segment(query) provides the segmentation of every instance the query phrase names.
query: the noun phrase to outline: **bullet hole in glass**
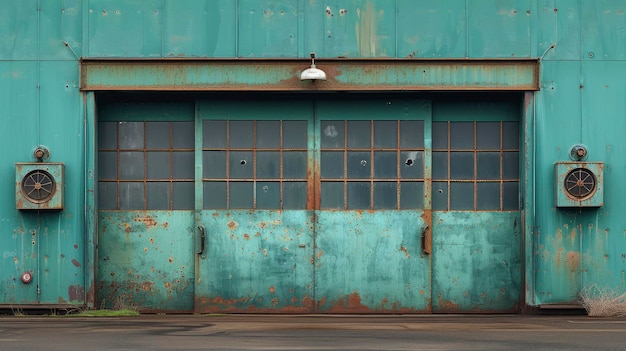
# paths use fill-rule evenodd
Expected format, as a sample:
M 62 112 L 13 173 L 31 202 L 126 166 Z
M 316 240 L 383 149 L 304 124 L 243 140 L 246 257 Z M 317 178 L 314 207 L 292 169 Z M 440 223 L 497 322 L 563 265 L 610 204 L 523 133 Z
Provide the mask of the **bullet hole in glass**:
M 362 166 L 366 166 L 367 165 L 367 161 L 365 160 L 361 160 L 361 162 L 360 162 Z
M 240 163 L 241 165 L 245 165 L 246 164 L 246 160 L 241 160 Z
M 264 188 L 262 188 L 264 192 L 266 192 L 270 189 L 269 188 L 266 184 L 265 186 L 262 187 Z
M 406 160 L 405 164 L 408 166 L 412 166 L 414 164 L 413 160 L 409 158 L 409 159 Z
M 443 192 L 443 190 L 442 189 L 438 189 L 438 193 L 442 194 Z

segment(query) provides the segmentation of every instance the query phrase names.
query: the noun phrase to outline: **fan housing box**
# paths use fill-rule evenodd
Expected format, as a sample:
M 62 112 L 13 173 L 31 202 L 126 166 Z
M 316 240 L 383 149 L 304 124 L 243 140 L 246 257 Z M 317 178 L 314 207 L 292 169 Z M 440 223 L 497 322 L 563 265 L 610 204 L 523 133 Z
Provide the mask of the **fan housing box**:
M 604 164 L 601 162 L 556 162 L 555 169 L 556 207 L 603 207 L 603 172 Z
M 64 206 L 64 163 L 16 163 L 15 181 L 16 189 L 16 209 L 21 210 L 62 210 Z

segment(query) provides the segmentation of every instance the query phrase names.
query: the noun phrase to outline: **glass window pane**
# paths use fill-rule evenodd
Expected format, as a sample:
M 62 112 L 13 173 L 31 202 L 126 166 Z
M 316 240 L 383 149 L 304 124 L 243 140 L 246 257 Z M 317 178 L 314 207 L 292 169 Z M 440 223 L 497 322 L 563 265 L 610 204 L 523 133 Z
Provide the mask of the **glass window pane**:
M 433 179 L 440 180 L 448 180 L 448 152 L 432 152 L 432 175 Z
M 344 148 L 344 121 L 321 121 L 320 123 L 322 132 L 321 139 L 321 145 L 322 149 L 327 148 Z
M 423 208 L 424 194 L 424 182 L 402 182 L 400 185 L 400 209 L 412 209 Z
M 144 122 L 119 122 L 119 139 L 120 149 L 142 149 L 144 145 Z
M 374 182 L 374 209 L 397 209 L 398 205 L 397 200 L 397 186 L 398 186 L 396 182 Z
M 519 210 L 519 182 L 503 182 L 503 210 Z
M 280 182 L 256 182 L 256 209 L 280 209 Z
M 202 129 L 203 135 L 203 148 L 226 148 L 226 142 L 227 130 L 226 121 L 216 120 L 204 120 Z
M 371 190 L 369 182 L 348 182 L 347 185 L 347 209 L 370 209 L 370 198 Z
M 257 179 L 280 179 L 280 153 L 272 151 L 270 152 L 256 152 L 256 175 Z
M 147 210 L 170 210 L 170 182 L 148 182 L 147 185 L 147 191 L 146 195 L 147 203 Z
M 424 121 L 400 121 L 400 148 L 424 148 Z
M 307 153 L 305 152 L 291 151 L 293 152 L 283 152 L 283 178 L 288 179 L 305 179 L 307 172 Z
M 439 149 L 448 150 L 448 122 L 432 122 L 432 149 Z
M 118 122 L 98 122 L 98 149 L 117 149 L 117 130 Z
M 405 179 L 422 179 L 424 170 L 424 151 L 405 151 L 401 153 L 400 164 L 401 177 Z
M 230 182 L 229 185 L 229 208 L 234 209 L 252 209 L 253 207 L 254 190 L 253 189 L 253 182 Z
M 117 210 L 117 182 L 98 182 L 98 210 Z
M 504 149 L 519 149 L 519 141 L 520 137 L 519 130 L 519 122 L 503 122 L 502 131 L 502 143 Z
M 283 204 L 282 208 L 286 210 L 293 209 L 306 209 L 307 197 L 307 182 L 283 182 Z
M 98 153 L 98 179 L 117 179 L 117 152 L 108 152 L 102 151 Z
M 148 179 L 170 180 L 170 152 L 147 152 L 146 156 L 147 178 Z
M 500 154 L 497 152 L 481 152 L 477 154 L 477 179 L 486 180 L 500 179 Z
M 398 121 L 374 121 L 374 148 L 398 148 L 398 127 L 397 129 Z
M 280 148 L 280 121 L 256 121 L 256 148 Z
M 144 152 L 120 152 L 119 157 L 120 155 L 120 179 L 124 180 L 133 179 L 144 179 Z
M 232 151 L 229 155 L 229 170 L 231 179 L 252 179 L 254 166 L 253 163 L 253 151 Z
M 474 178 L 474 153 L 470 152 L 454 152 L 450 154 L 450 178 L 458 180 L 468 180 Z
M 283 135 L 283 148 L 289 149 L 296 148 L 300 148 L 304 149 L 307 148 L 307 121 L 282 121 Z
M 192 149 L 195 147 L 194 126 L 194 122 L 187 121 L 185 122 L 172 122 L 172 128 L 173 148 L 182 149 Z
M 226 194 L 226 182 L 203 182 L 203 209 L 227 209 L 226 202 L 227 197 Z
M 145 122 L 146 134 L 146 148 L 151 149 L 170 149 L 170 122 Z
M 500 210 L 500 182 L 488 182 L 486 183 L 477 183 L 477 210 Z
M 432 182 L 432 210 L 448 210 L 448 182 Z
M 332 152 L 326 151 L 321 153 L 321 179 L 327 179 L 332 178 L 336 179 L 340 178 L 344 178 L 344 153 L 340 151 L 341 152 Z
M 362 179 L 371 177 L 371 171 L 370 152 L 350 152 L 350 150 L 347 154 L 347 175 L 348 179 L 353 179 L 357 178 Z
M 344 183 L 340 182 L 321 182 L 321 193 L 320 195 L 321 205 L 320 205 L 322 209 L 344 209 Z
M 119 198 L 120 205 L 119 210 L 144 210 L 144 183 L 140 182 L 123 182 L 119 183 L 120 199 Z
M 195 187 L 194 182 L 173 182 L 173 210 L 189 210 L 194 209 L 195 195 L 194 191 Z
M 203 178 L 218 179 L 224 179 L 226 176 L 226 151 L 203 151 Z
M 347 121 L 347 135 L 348 139 L 347 146 L 349 148 L 371 148 L 371 121 Z
M 476 125 L 476 137 L 477 149 L 482 150 L 490 149 L 493 150 L 500 150 L 500 122 L 477 122 Z
M 398 156 L 396 152 L 379 151 L 374 153 L 374 177 L 377 179 L 389 178 L 396 179 L 398 170 L 397 159 Z
M 252 148 L 254 143 L 253 121 L 229 121 L 229 144 L 230 148 Z
M 474 122 L 450 122 L 450 145 L 451 149 L 474 150 Z
M 173 157 L 172 170 L 174 179 L 195 179 L 195 157 L 193 152 L 173 152 L 172 157 Z
M 519 179 L 520 175 L 519 166 L 519 152 L 504 152 L 503 155 L 503 179 Z
M 450 183 L 450 210 L 474 210 L 474 183 Z

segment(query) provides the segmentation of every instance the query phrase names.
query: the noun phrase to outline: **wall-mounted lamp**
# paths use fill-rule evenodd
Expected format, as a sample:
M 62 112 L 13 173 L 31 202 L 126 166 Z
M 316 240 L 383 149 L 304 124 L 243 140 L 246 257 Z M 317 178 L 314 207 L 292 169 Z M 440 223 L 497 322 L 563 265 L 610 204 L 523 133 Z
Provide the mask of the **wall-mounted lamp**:
M 306 80 L 310 80 L 314 82 L 318 80 L 326 80 L 326 73 L 320 69 L 316 68 L 315 61 L 315 53 L 311 51 L 311 61 L 312 59 L 311 67 L 306 69 L 301 73 L 300 80 L 302 81 Z

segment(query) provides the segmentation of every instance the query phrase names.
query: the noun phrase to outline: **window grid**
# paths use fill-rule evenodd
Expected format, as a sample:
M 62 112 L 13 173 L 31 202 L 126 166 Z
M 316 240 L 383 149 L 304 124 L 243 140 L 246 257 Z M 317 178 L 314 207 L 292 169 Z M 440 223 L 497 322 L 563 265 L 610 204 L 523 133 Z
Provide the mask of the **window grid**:
M 102 184 L 115 183 L 115 205 L 109 204 L 103 206 L 109 209 L 116 210 L 124 209 L 127 210 L 146 210 L 150 208 L 149 193 L 148 188 L 149 184 L 164 183 L 168 183 L 168 200 L 166 206 L 162 204 L 155 206 L 161 209 L 167 210 L 182 209 L 193 209 L 193 199 L 185 199 L 187 204 L 182 206 L 175 204 L 174 183 L 194 183 L 193 177 L 188 177 L 174 178 L 174 153 L 194 152 L 194 148 L 186 148 L 174 147 L 173 142 L 173 126 L 175 122 L 151 122 L 154 123 L 168 123 L 168 147 L 148 147 L 147 131 L 149 122 L 143 122 L 107 122 L 110 123 L 115 123 L 115 148 L 98 148 L 99 153 L 115 153 L 116 171 L 115 178 L 99 178 L 98 182 Z M 148 155 L 155 152 L 168 152 L 168 168 L 169 176 L 166 178 L 150 178 L 148 174 Z M 125 123 L 141 123 L 142 127 L 142 133 L 141 140 L 142 144 L 140 148 L 124 147 L 121 146 L 122 141 L 120 140 L 122 127 Z M 122 174 L 123 169 L 134 166 L 123 162 L 122 156 L 126 153 L 141 153 L 142 165 L 141 163 L 142 173 L 141 178 L 130 178 L 126 179 Z M 136 203 L 141 202 L 141 206 L 134 204 L 125 204 L 122 199 L 122 184 L 130 185 L 134 183 L 141 183 L 142 187 L 142 198 Z M 109 136 L 102 136 L 105 138 Z
M 370 133 L 369 138 L 370 147 L 366 148 L 360 147 L 349 147 L 349 120 L 343 121 L 325 121 L 328 122 L 341 122 L 343 125 L 343 143 L 342 147 L 321 147 L 321 152 L 341 152 L 343 155 L 343 178 L 337 178 L 320 176 L 320 183 L 326 183 L 335 182 L 343 184 L 343 204 L 342 209 L 347 210 L 352 209 L 349 204 L 349 197 L 348 193 L 349 183 L 369 183 L 369 205 L 367 209 L 381 209 L 376 207 L 376 196 L 375 187 L 377 183 L 394 183 L 396 188 L 395 191 L 395 207 L 385 209 L 393 209 L 397 210 L 411 208 L 417 208 L 413 206 L 405 207 L 402 206 L 402 182 L 420 182 L 423 187 L 424 177 L 402 177 L 402 164 L 407 164 L 402 162 L 402 152 L 425 152 L 424 147 L 413 147 L 405 148 L 401 147 L 403 138 L 401 124 L 404 121 L 398 120 L 369 120 Z M 396 138 L 395 147 L 375 147 L 375 122 L 394 122 Z M 349 152 L 365 152 L 369 153 L 369 159 L 363 161 L 370 162 L 369 178 L 365 178 L 351 177 L 349 173 Z M 375 173 L 376 167 L 375 152 L 394 152 L 396 155 L 396 162 L 395 169 L 396 177 L 378 177 Z M 418 163 L 411 159 L 411 165 L 418 167 L 423 167 L 423 163 Z M 423 139 L 423 129 L 421 134 L 413 137 Z M 411 121 L 416 122 L 424 123 L 422 121 Z M 322 205 L 322 209 L 327 208 Z
M 499 188 L 499 205 L 497 209 L 487 209 L 499 211 L 516 210 L 520 208 L 511 208 L 505 204 L 505 183 L 519 184 L 519 175 L 514 178 L 505 178 L 504 173 L 504 158 L 505 154 L 514 154 L 519 155 L 519 148 L 504 148 L 504 122 L 498 121 L 499 144 L 499 148 L 478 148 L 478 138 L 477 127 L 480 122 L 473 121 L 472 125 L 473 139 L 473 146 L 472 150 L 460 148 L 452 148 L 451 144 L 452 142 L 451 127 L 454 122 L 445 122 L 447 125 L 447 149 L 433 148 L 433 152 L 440 152 L 445 151 L 447 154 L 447 175 L 446 179 L 440 179 L 434 178 L 433 182 L 445 182 L 447 187 L 446 191 L 447 197 L 447 206 L 445 210 L 457 210 L 451 201 L 453 196 L 451 189 L 453 183 L 471 183 L 473 186 L 473 211 L 479 211 L 479 198 L 478 185 L 482 183 L 497 183 Z M 472 179 L 453 179 L 452 170 L 452 154 L 462 152 L 473 152 L 473 175 Z M 487 152 L 497 152 L 499 155 L 499 160 L 498 179 L 478 179 L 478 158 L 480 154 Z
M 252 183 L 251 206 L 249 209 L 285 209 L 285 196 L 284 187 L 285 183 L 303 182 L 307 183 L 306 173 L 305 169 L 303 177 L 295 177 L 285 178 L 284 173 L 284 162 L 285 152 L 302 152 L 307 153 L 308 147 L 285 147 L 284 142 L 284 120 L 269 121 L 269 120 L 262 122 L 278 122 L 279 130 L 279 142 L 278 147 L 267 147 L 259 148 L 257 142 L 257 129 L 258 125 L 257 120 L 251 120 L 252 126 L 252 147 L 231 147 L 231 122 L 236 120 L 226 120 L 222 121 L 214 120 L 205 120 L 205 122 L 224 122 L 226 126 L 226 137 L 225 144 L 221 147 L 202 147 L 203 152 L 225 152 L 225 177 L 202 177 L 203 183 L 218 182 L 224 182 L 226 185 L 226 191 L 225 206 L 220 207 L 213 206 L 207 207 L 213 209 L 243 209 L 241 208 L 232 206 L 233 202 L 232 189 L 234 183 Z M 231 154 L 234 152 L 252 152 L 252 177 L 240 177 L 234 178 L 231 166 Z M 259 208 L 257 195 L 259 191 L 257 188 L 259 182 L 276 182 L 278 185 L 279 197 L 278 206 L 272 207 L 273 206 Z M 278 168 L 278 177 L 258 177 L 258 152 L 277 152 L 279 161 Z M 240 164 L 245 165 L 249 161 L 241 159 Z M 302 207 L 306 207 L 306 199 Z M 294 121 L 299 122 L 308 123 L 305 121 Z M 205 193 L 204 196 L 212 196 Z M 308 137 L 305 132 L 304 138 Z

